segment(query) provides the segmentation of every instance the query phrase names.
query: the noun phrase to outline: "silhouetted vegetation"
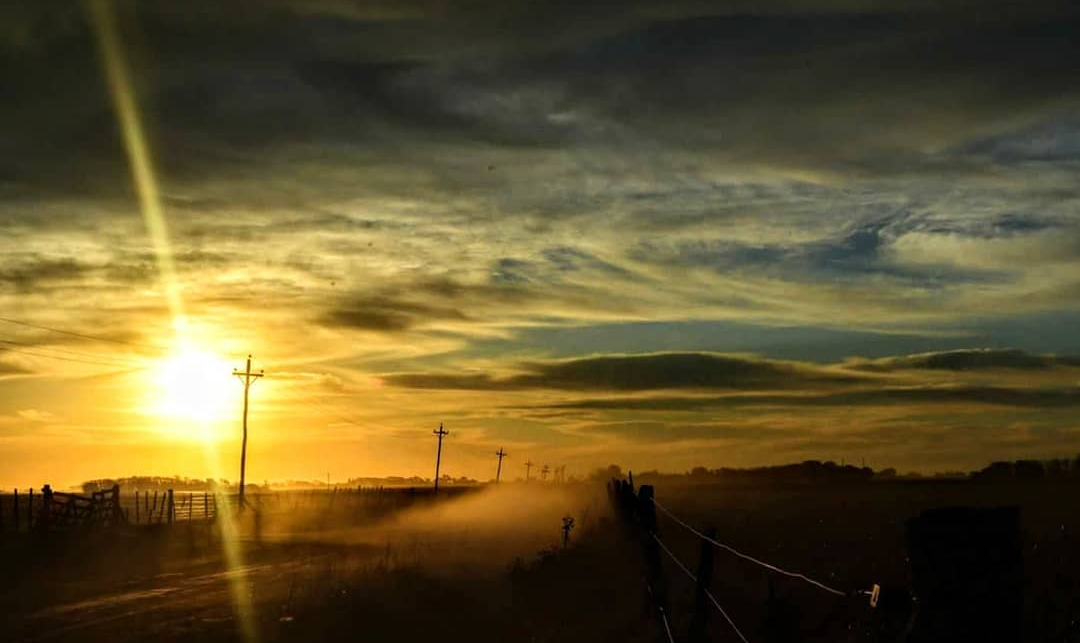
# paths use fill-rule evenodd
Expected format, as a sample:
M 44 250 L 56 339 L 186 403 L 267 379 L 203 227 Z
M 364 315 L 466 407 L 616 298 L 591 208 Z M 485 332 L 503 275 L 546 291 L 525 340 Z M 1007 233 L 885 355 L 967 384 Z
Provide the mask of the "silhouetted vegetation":
M 815 483 L 861 483 L 873 480 L 961 480 L 984 481 L 1014 480 L 1018 481 L 1049 480 L 1080 480 L 1080 454 L 1076 457 L 1041 460 L 1028 459 L 994 462 L 977 471 L 970 472 L 950 470 L 926 474 L 915 472 L 900 473 L 894 468 L 886 468 L 876 471 L 869 467 L 859 467 L 827 461 L 810 460 L 799 463 L 765 467 L 739 468 L 724 467 L 711 469 L 701 465 L 682 473 L 670 473 L 653 470 L 633 472 L 635 480 L 651 483 L 673 482 L 678 483 L 706 483 L 729 482 L 810 484 Z M 624 477 L 625 473 L 619 465 L 610 465 L 592 472 L 588 479 L 595 482 Z

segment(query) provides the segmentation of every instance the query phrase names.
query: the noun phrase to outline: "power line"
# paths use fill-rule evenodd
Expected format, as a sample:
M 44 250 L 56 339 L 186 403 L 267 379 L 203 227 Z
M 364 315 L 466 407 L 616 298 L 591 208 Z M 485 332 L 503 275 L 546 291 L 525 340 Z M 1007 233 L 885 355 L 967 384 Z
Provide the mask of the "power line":
M 19 353 L 33 356 L 70 362 L 117 368 L 122 368 L 141 369 L 145 367 L 120 364 L 101 361 L 97 361 L 47 354 L 19 348 L 15 348 L 7 347 L 2 352 L 8 352 Z
M 743 553 L 728 545 L 709 537 L 695 529 L 673 514 L 653 498 L 654 505 L 673 520 L 700 538 L 731 553 L 736 556 L 772 571 L 786 576 L 802 580 L 825 591 L 841 597 L 847 597 L 847 593 L 828 586 L 803 574 L 786 570 Z
M 671 559 L 693 582 L 697 583 L 697 578 L 678 558 L 654 532 L 651 536 L 667 554 Z M 707 588 L 704 588 L 704 592 L 732 628 L 739 638 L 744 643 L 748 643 L 748 641 L 731 618 Z
M 299 392 L 284 389 L 278 391 L 278 393 L 299 403 L 321 413 L 328 415 L 341 422 L 347 424 L 360 428 L 373 427 L 379 429 L 383 429 L 392 428 L 369 420 L 362 421 L 349 416 L 339 408 L 330 404 L 324 405 L 317 402 L 309 398 L 301 397 Z M 320 399 L 327 399 L 325 395 Z
M 0 322 L 3 322 L 36 329 L 80 338 L 93 341 L 105 342 L 147 348 L 151 348 L 157 350 L 168 350 L 167 348 L 151 344 L 130 341 L 93 335 L 51 327 L 22 321 L 4 317 L 0 317 Z
M 46 353 L 59 353 L 85 359 L 110 362 L 118 366 L 141 367 L 134 363 L 121 358 L 97 355 L 64 349 L 43 346 L 12 340 L 0 339 L 0 344 L 23 347 L 30 350 L 38 352 L 43 351 Z M 20 351 L 30 354 L 35 354 L 28 351 Z M 16 350 L 8 348 L 4 350 Z M 52 356 L 43 354 L 41 356 Z

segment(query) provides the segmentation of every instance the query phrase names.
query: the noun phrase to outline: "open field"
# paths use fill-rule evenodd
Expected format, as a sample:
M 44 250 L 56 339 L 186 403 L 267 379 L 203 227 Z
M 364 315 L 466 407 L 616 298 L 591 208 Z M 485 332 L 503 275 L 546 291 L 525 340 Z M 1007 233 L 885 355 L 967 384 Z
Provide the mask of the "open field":
M 140 527 L 82 537 L 54 534 L 43 540 L 8 534 L 2 549 L 9 581 L 3 591 L 5 641 L 166 640 L 236 641 L 381 640 L 410 641 L 654 641 L 660 625 L 648 607 L 640 543 L 614 520 L 602 489 L 592 485 L 509 485 L 367 513 L 337 497 L 335 506 L 267 501 L 258 526 L 251 513 L 227 526 L 202 522 Z M 1080 605 L 1074 579 L 1080 576 L 1072 486 L 1044 484 L 985 485 L 960 482 L 876 482 L 859 485 L 674 485 L 660 481 L 656 488 L 658 504 L 696 528 L 715 527 L 717 538 L 741 551 L 847 591 L 880 584 L 892 592 L 910 587 L 904 521 L 929 507 L 960 506 L 1020 506 L 1024 562 L 1025 640 L 1080 641 Z M 865 598 L 839 598 L 717 550 L 711 591 L 749 641 L 899 641 L 907 621 L 888 611 L 870 609 Z M 685 640 L 694 606 L 694 584 L 668 559 L 664 562 L 674 640 Z M 695 569 L 701 541 L 661 512 L 657 531 L 676 556 Z M 718 613 L 706 625 L 712 641 L 738 640 Z M 575 516 L 570 548 L 559 550 L 561 516 Z
M 1080 641 L 1080 529 L 1075 504 L 1078 488 L 1070 483 L 984 484 L 961 481 L 875 482 L 856 485 L 833 486 L 725 484 L 657 487 L 657 501 L 694 527 L 715 526 L 720 541 L 785 569 L 795 570 L 844 591 L 868 589 L 874 582 L 894 591 L 910 589 L 912 580 L 905 535 L 905 521 L 927 509 L 960 506 L 980 507 L 1019 506 L 1024 586 L 1024 640 Z M 865 600 L 845 601 L 797 580 L 771 574 L 754 565 L 718 550 L 713 585 L 715 596 L 742 625 L 750 640 L 767 640 L 779 612 L 790 622 L 795 640 L 896 640 L 902 625 L 880 611 L 867 609 Z M 674 552 L 688 562 L 696 562 L 699 540 L 659 511 L 659 531 Z M 687 582 L 678 583 L 674 595 L 691 596 Z M 769 600 L 770 582 L 775 596 Z M 672 578 L 681 576 L 672 568 Z

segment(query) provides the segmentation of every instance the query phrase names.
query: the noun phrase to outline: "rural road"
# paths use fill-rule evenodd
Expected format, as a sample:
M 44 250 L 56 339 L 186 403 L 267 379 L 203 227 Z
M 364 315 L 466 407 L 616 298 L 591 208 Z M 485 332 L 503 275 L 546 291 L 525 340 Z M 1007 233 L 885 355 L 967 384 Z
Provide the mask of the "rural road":
M 208 571 L 205 565 L 200 569 L 159 574 L 149 578 L 130 581 L 124 588 L 100 595 L 91 595 L 84 599 L 50 605 L 29 613 L 8 634 L 14 642 L 107 640 L 113 642 L 183 638 L 212 630 L 218 634 L 235 631 L 234 627 L 223 627 L 222 623 L 236 621 L 233 595 L 239 587 L 240 594 L 260 603 L 272 601 L 281 606 L 283 620 L 290 618 L 286 612 L 293 592 L 322 573 L 334 554 L 322 553 L 317 555 L 304 555 L 295 559 L 247 564 L 231 570 Z

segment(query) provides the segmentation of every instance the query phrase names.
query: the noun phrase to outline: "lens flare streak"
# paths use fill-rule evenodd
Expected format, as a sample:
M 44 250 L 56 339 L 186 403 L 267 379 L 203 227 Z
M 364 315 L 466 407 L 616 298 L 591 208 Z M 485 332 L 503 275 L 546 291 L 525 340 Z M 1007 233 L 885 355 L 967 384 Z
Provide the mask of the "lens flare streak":
M 89 4 L 90 20 L 96 33 L 98 46 L 114 110 L 122 136 L 140 207 L 156 259 L 161 285 L 168 304 L 179 346 L 191 346 L 190 338 L 186 337 L 186 320 L 164 213 L 161 204 L 158 187 L 140 116 L 137 99 L 119 35 L 116 13 L 111 0 L 92 0 Z M 224 560 L 228 569 L 234 608 L 243 639 L 250 643 L 258 640 L 249 581 L 243 572 L 243 553 L 234 518 L 229 510 L 229 503 L 223 497 L 218 505 L 224 509 L 218 516 Z M 209 440 L 204 442 L 207 461 L 219 466 L 214 442 Z

